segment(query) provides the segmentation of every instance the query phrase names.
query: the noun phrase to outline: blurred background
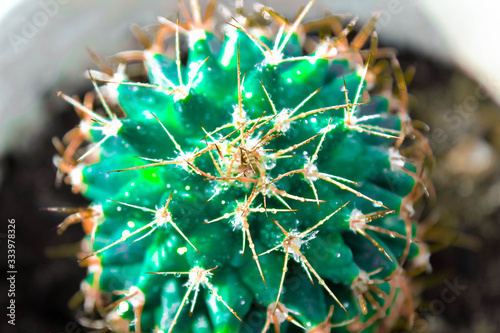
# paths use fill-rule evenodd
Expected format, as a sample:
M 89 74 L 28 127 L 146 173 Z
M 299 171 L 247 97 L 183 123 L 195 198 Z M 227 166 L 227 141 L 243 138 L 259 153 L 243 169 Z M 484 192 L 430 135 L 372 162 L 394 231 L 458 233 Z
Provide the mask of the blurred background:
M 416 71 L 410 86 L 410 116 L 430 126 L 425 132 L 435 155 L 434 183 L 436 195 L 421 212 L 434 253 L 431 259 L 433 274 L 425 274 L 414 281 L 418 317 L 412 332 L 498 332 L 500 327 L 500 257 L 497 250 L 500 238 L 500 69 L 498 37 L 500 32 L 499 3 L 487 0 L 414 0 L 317 0 L 306 20 L 318 19 L 328 13 L 359 16 L 358 29 L 377 10 L 380 14 L 377 30 L 381 46 L 395 48 L 404 71 Z M 83 234 L 78 226 L 71 228 L 63 235 L 58 237 L 55 228 L 64 216 L 41 211 L 45 207 L 85 206 L 85 199 L 73 194 L 66 185 L 57 190 L 54 184 L 55 173 L 51 157 L 56 153 L 50 139 L 55 136 L 61 137 L 79 121 L 71 107 L 55 96 L 57 90 L 82 96 L 92 85 L 82 76 L 86 69 L 95 67 L 88 54 L 87 47 L 103 58 L 121 51 L 142 48 L 129 31 L 130 24 L 145 26 L 156 23 L 157 16 L 175 17 L 179 7 L 175 0 L 12 0 L 0 3 L 0 212 L 1 271 L 6 273 L 6 250 L 5 239 L 7 219 L 16 219 L 16 257 L 17 273 L 16 290 L 17 324 L 14 331 L 7 323 L 2 311 L 1 332 L 85 332 L 75 322 L 67 305 L 85 273 L 72 256 Z M 262 2 L 292 19 L 307 0 L 262 0 Z M 1 279 L 0 309 L 6 308 L 6 279 Z M 245 7 L 251 8 L 255 1 L 245 0 Z M 220 1 L 229 7 L 234 6 L 234 1 Z

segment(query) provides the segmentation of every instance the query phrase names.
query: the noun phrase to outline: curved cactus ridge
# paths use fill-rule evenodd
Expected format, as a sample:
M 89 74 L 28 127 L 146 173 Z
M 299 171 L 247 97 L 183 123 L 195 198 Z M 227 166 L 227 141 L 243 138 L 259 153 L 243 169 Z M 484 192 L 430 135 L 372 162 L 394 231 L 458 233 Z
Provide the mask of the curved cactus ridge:
M 187 22 L 172 22 L 162 18 L 155 39 L 152 43 L 141 29 L 133 28 L 147 50 L 120 53 L 121 63 L 115 71 L 96 58 L 103 72 L 88 71 L 105 113 L 94 111 L 92 93 L 82 101 L 60 94 L 74 106 L 83 121 L 65 140 L 68 145 L 56 160 L 59 180 L 63 178 L 93 203 L 69 217 L 60 228 L 81 220 L 88 235 L 83 241 L 80 264 L 89 268 L 81 289 L 85 296 L 84 313 L 100 312 L 102 324 L 117 332 L 267 332 L 290 332 L 371 331 L 398 315 L 406 288 L 403 261 L 425 255 L 424 246 L 415 241 L 417 227 L 410 219 L 414 202 L 422 195 L 422 160 L 404 158 L 399 151 L 406 133 L 413 133 L 407 114 L 405 85 L 395 58 L 388 58 L 395 69 L 398 93 L 392 94 L 392 79 L 377 51 L 373 20 L 364 26 L 351 43 L 346 40 L 353 23 L 343 30 L 334 18 L 303 24 L 302 20 L 314 1 L 310 1 L 294 22 L 288 22 L 269 8 L 262 8 L 263 16 L 243 16 L 241 8 L 225 27 L 222 39 L 215 35 L 212 22 L 215 2 L 210 2 L 203 15 L 196 1 L 192 1 L 192 13 L 182 6 Z M 129 62 L 143 62 L 148 83 L 132 81 L 127 71 Z M 359 51 L 370 37 L 370 52 Z M 333 37 L 325 37 L 325 27 L 333 27 Z M 320 38 L 305 34 L 311 30 L 320 30 Z M 80 147 L 85 140 L 92 142 L 82 154 Z M 172 43 L 164 47 L 167 36 Z

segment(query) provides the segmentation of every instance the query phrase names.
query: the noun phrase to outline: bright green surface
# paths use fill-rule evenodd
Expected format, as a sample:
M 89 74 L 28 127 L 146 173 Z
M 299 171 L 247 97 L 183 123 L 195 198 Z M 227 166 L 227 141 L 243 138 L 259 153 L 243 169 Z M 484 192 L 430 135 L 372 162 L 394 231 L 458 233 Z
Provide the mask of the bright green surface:
M 185 305 L 173 332 L 237 332 L 240 326 L 245 333 L 262 330 L 266 314 L 265 309 L 276 300 L 283 271 L 284 248 L 258 257 L 267 285 L 263 283 L 246 239 L 245 252 L 242 257 L 242 229 L 232 224 L 234 216 L 209 224 L 203 223 L 234 212 L 237 202 L 242 203 L 251 195 L 252 186 L 241 182 L 207 181 L 205 177 L 179 165 L 166 165 L 116 173 L 107 172 L 152 163 L 136 157 L 168 161 L 180 156 L 174 144 L 152 113 L 157 117 L 186 153 L 206 147 L 202 127 L 209 132 L 233 121 L 232 115 L 238 104 L 236 44 L 240 49 L 240 68 L 245 77 L 243 88 L 243 108 L 249 120 L 272 115 L 273 110 L 261 84 L 265 86 L 278 113 L 285 109 L 293 109 L 318 88 L 323 89 L 298 110 L 296 115 L 319 108 L 345 104 L 344 78 L 350 102 L 354 100 L 361 78 L 362 67 L 349 64 L 345 59 L 331 60 L 313 58 L 274 65 L 266 64 L 262 53 L 246 35 L 239 32 L 225 37 L 222 43 L 209 33 L 189 50 L 187 65 L 182 67 L 183 83 L 187 83 L 201 62 L 209 58 L 197 73 L 187 97 L 178 100 L 165 89 L 120 85 L 118 101 L 127 115 L 117 136 L 106 141 L 101 150 L 101 162 L 84 167 L 83 181 L 88 186 L 84 194 L 103 208 L 105 220 L 98 226 L 93 249 L 98 250 L 122 237 L 124 229 L 131 232 L 151 222 L 155 215 L 108 199 L 155 210 L 163 206 L 172 193 L 168 210 L 173 221 L 201 253 L 196 252 L 171 224 L 160 226 L 144 239 L 132 242 L 152 229 L 146 230 L 99 254 L 104 269 L 99 286 L 105 293 L 137 286 L 145 295 L 146 303 L 141 321 L 143 332 L 149 332 L 157 327 L 167 332 L 187 289 L 188 275 L 152 275 L 147 272 L 184 272 L 198 266 L 208 269 L 218 266 L 209 280 L 222 299 L 244 320 L 243 324 L 206 288 L 201 285 L 193 316 L 189 317 L 190 303 Z M 280 300 L 287 308 L 301 313 L 294 316 L 304 326 L 311 327 L 324 321 L 331 304 L 335 305 L 333 324 L 361 314 L 361 321 L 365 321 L 377 311 L 369 307 L 368 315 L 363 315 L 350 287 L 361 271 L 369 272 L 382 268 L 375 278 L 387 278 L 397 267 L 397 259 L 403 255 L 406 241 L 372 231 L 367 231 L 386 251 L 392 262 L 366 238 L 349 229 L 349 219 L 355 209 L 367 214 L 385 209 L 364 198 L 318 178 L 314 183 L 319 199 L 324 200 L 319 211 L 316 203 L 283 198 L 296 211 L 274 214 L 252 213 L 248 216 L 249 230 L 258 255 L 280 244 L 285 236 L 269 217 L 275 218 L 286 231 L 305 231 L 347 202 L 347 206 L 317 229 L 317 234 L 301 247 L 301 252 L 346 308 L 347 315 L 313 276 L 314 284 L 308 279 L 299 257 L 289 256 L 288 270 Z M 340 182 L 397 212 L 368 223 L 406 236 L 404 221 L 398 217 L 402 200 L 415 187 L 415 181 L 403 172 L 391 168 L 388 148 L 394 140 L 351 129 L 345 126 L 344 109 L 322 112 L 294 121 L 287 131 L 267 143 L 268 154 L 297 144 L 319 133 L 331 123 L 337 126 L 327 133 L 315 164 L 320 172 L 348 179 L 358 184 Z M 270 180 L 289 171 L 300 169 L 314 153 L 321 137 L 290 152 L 291 158 L 261 161 Z M 400 130 L 400 118 L 387 114 L 388 102 L 384 97 L 372 96 L 366 105 L 357 106 L 356 117 L 378 114 L 384 118 L 368 120 L 362 124 Z M 175 61 L 157 53 L 146 60 L 150 83 L 168 87 L 166 78 L 175 85 L 179 84 Z M 314 191 L 301 173 L 282 178 L 273 185 L 295 196 L 314 199 Z M 209 155 L 205 153 L 194 162 L 198 168 L 212 175 L 219 174 Z M 284 58 L 300 55 L 300 43 L 293 35 L 285 49 Z M 268 208 L 287 209 L 276 196 L 267 196 L 265 204 Z M 274 126 L 274 119 L 251 135 L 255 138 L 260 137 Z M 234 125 L 212 135 L 217 140 L 235 130 Z M 264 207 L 263 195 L 259 195 L 250 207 Z M 280 330 L 292 332 L 295 328 L 285 322 Z M 390 285 L 384 282 L 379 288 L 389 293 Z M 129 319 L 134 318 L 131 307 L 123 316 Z M 415 256 L 418 250 L 412 243 L 410 255 Z M 217 190 L 221 192 L 208 201 Z M 377 298 L 382 307 L 385 300 Z

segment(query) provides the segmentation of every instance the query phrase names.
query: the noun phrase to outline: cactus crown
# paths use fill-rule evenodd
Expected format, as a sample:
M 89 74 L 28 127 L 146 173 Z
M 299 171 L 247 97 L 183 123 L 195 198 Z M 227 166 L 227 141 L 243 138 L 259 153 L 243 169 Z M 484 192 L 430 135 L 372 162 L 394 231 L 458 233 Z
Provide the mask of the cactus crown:
M 416 224 L 410 220 L 413 203 L 422 195 L 422 159 L 402 157 L 400 150 L 406 134 L 411 133 L 418 139 L 407 150 L 426 145 L 411 127 L 406 110 L 406 89 L 397 60 L 388 58 L 396 74 L 397 92 L 393 95 L 391 75 L 386 61 L 380 61 L 373 19 L 367 23 L 350 43 L 347 38 L 355 22 L 343 29 L 335 17 L 301 24 L 313 1 L 309 2 L 294 22 L 289 22 L 270 8 L 261 8 L 261 15 L 244 16 L 241 8 L 225 27 L 222 39 L 215 35 L 212 21 L 216 1 L 211 1 L 203 14 L 195 0 L 191 12 L 181 5 L 186 21 L 174 23 L 162 17 L 153 42 L 138 27 L 133 30 L 147 50 L 119 53 L 120 64 L 115 71 L 95 57 L 103 72 L 88 71 L 105 113 L 97 113 L 93 107 L 94 94 L 89 93 L 83 102 L 61 94 L 76 109 L 82 123 L 64 139 L 67 145 L 56 159 L 59 181 L 64 179 L 93 203 L 65 220 L 60 229 L 80 220 L 88 235 L 83 241 L 80 263 L 89 269 L 81 291 L 85 295 L 84 312 L 89 317 L 96 309 L 102 317 L 100 323 L 118 332 L 265 332 L 273 326 L 275 331 L 292 332 L 369 331 L 399 315 L 405 280 L 402 262 L 425 254 L 425 248 L 415 243 Z M 133 81 L 126 69 L 129 62 L 143 62 L 148 83 Z M 371 36 L 370 52 L 359 51 Z M 319 31 L 319 37 L 310 37 L 308 31 Z M 173 43 L 164 48 L 168 36 Z M 81 149 L 86 140 L 92 144 Z

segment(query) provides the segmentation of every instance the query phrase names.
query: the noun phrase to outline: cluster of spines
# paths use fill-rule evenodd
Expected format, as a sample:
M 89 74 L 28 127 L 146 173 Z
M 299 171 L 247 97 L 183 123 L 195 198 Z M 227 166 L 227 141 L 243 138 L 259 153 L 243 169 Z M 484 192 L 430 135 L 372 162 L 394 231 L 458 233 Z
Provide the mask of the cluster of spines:
M 281 24 L 274 43 L 268 40 L 260 29 L 252 32 L 236 19 L 231 21 L 232 32 L 227 34 L 220 59 L 216 59 L 210 49 L 210 39 L 216 38 L 209 33 L 215 2 L 210 3 L 203 19 L 197 2 L 193 1 L 192 19 L 185 7 L 180 6 L 189 22 L 183 24 L 162 18 L 155 42 L 151 43 L 139 28 L 134 31 L 146 47 L 146 51 L 119 54 L 126 61 L 142 60 L 146 65 L 150 83 L 126 82 L 125 66 L 121 65 L 116 73 L 103 65 L 103 73 L 88 72 L 107 115 L 102 116 L 93 111 L 91 96 L 82 103 L 61 93 L 62 98 L 74 105 L 82 119 L 80 127 L 65 140 L 70 142 L 67 148 L 56 141 L 62 157 L 56 160 L 60 171 L 66 173 L 75 190 L 98 202 L 89 208 L 80 210 L 65 221 L 61 229 L 80 220 L 86 223 L 90 238 L 89 247 L 81 259 L 90 266 L 92 293 L 87 294 L 88 303 L 101 303 L 100 280 L 107 259 L 111 265 L 119 250 L 106 257 L 97 255 L 121 245 L 128 251 L 142 242 L 143 248 L 134 248 L 133 252 L 154 253 L 160 239 L 166 240 L 169 236 L 158 236 L 149 242 L 141 241 L 163 227 L 171 226 L 187 246 L 204 255 L 175 222 L 169 205 L 183 191 L 164 189 L 161 208 L 154 208 L 158 201 L 139 198 L 126 202 L 129 192 L 99 203 L 113 181 L 117 192 L 139 175 L 149 178 L 142 186 L 163 178 L 155 168 L 169 167 L 167 178 L 195 177 L 214 184 L 207 203 L 233 196 L 236 202 L 220 209 L 222 215 L 210 220 L 204 218 L 203 225 L 229 220 L 233 230 L 242 230 L 242 245 L 240 253 L 244 254 L 247 241 L 260 283 L 249 277 L 245 284 L 257 285 L 253 291 L 257 301 L 268 305 L 264 332 L 273 324 L 276 330 L 287 319 L 299 327 L 316 332 L 327 332 L 338 326 L 364 329 L 386 315 L 402 278 L 389 278 L 403 273 L 396 258 L 403 262 L 409 254 L 414 241 L 409 209 L 405 211 L 422 192 L 422 170 L 405 161 L 398 151 L 406 133 L 414 133 L 406 120 L 405 83 L 399 78 L 398 83 L 400 102 L 396 115 L 378 112 L 387 108 L 383 100 L 367 99 L 366 83 L 380 70 L 372 63 L 377 53 L 372 19 L 349 45 L 346 38 L 353 25 L 339 31 L 335 40 L 322 40 L 312 54 L 304 56 L 290 45 L 300 46 L 298 33 L 302 19 L 315 1 L 310 1 L 293 23 L 289 24 L 269 8 L 262 10 Z M 351 231 L 366 238 L 372 247 L 388 260 L 369 273 L 357 269 L 349 274 L 362 319 L 344 314 L 349 312 L 307 258 L 307 243 L 315 237 L 321 233 Z M 301 266 L 311 283 L 316 279 L 344 315 L 332 323 L 335 314 L 330 311 L 323 322 L 313 319 L 315 327 L 304 327 L 299 318 L 308 320 L 307 316 L 287 307 L 281 299 L 290 255 Z M 142 272 L 155 275 L 188 274 L 187 290 L 174 312 L 164 315 L 169 316 L 168 332 L 172 331 L 191 292 L 196 299 L 201 286 L 208 288 L 232 315 L 241 321 L 236 311 L 217 292 L 210 279 L 220 260 L 202 257 L 187 272 Z M 305 92 L 296 90 L 295 94 L 303 96 L 296 105 L 290 105 L 287 100 L 297 100 L 297 96 L 286 96 L 286 82 L 275 82 L 281 78 L 306 90 L 313 84 L 320 85 L 325 75 L 316 79 L 308 71 L 315 73 L 327 70 L 339 52 L 356 65 L 359 72 L 344 76 L 339 86 Z M 351 160 L 347 162 L 359 175 L 332 165 L 334 172 L 317 166 L 342 162 L 342 157 L 367 160 L 380 170 L 389 168 L 386 177 L 397 177 L 394 191 L 406 197 L 403 208 L 397 197 L 362 182 L 370 172 Z M 144 213 L 153 214 L 153 220 L 135 229 L 135 222 L 116 239 L 94 240 L 99 228 L 103 235 L 109 220 L 119 217 L 109 213 L 111 207 L 129 210 L 126 216 L 144 220 Z M 136 331 L 141 331 L 141 318 L 147 296 L 144 287 L 131 286 L 108 309 L 128 303 L 133 306 Z M 281 247 L 285 253 L 280 276 L 269 287 L 260 261 Z M 348 139 L 369 147 L 355 152 L 345 151 L 335 145 L 335 139 L 344 139 L 348 132 L 363 134 Z M 169 30 L 175 35 L 175 60 L 170 62 L 162 55 L 163 41 Z M 322 195 L 329 190 L 336 199 L 350 197 L 339 193 L 348 191 L 363 209 L 352 208 L 350 213 L 341 213 L 350 201 L 336 202 Z M 400 255 L 388 252 L 377 234 L 403 240 Z M 185 68 L 181 63 L 180 32 L 188 35 L 190 67 Z M 303 187 L 283 183 L 297 175 L 303 178 L 312 196 L 292 192 Z M 317 221 L 308 220 L 312 205 L 316 210 L 326 205 L 334 212 Z M 286 217 L 289 231 L 280 222 L 279 216 L 299 213 L 304 220 L 293 228 Z M 371 56 L 362 64 L 359 51 L 371 34 L 372 40 Z M 126 118 L 118 118 L 106 101 L 113 97 L 127 114 Z M 320 151 L 328 140 L 330 150 L 337 150 L 341 158 L 322 157 Z M 76 159 L 72 158 L 84 140 L 95 141 L 94 145 Z M 263 216 L 268 224 L 259 230 L 249 222 L 256 215 Z M 259 254 L 254 241 L 256 231 L 260 243 L 274 245 Z M 111 326 L 124 325 L 113 310 L 107 318 Z M 401 217 L 376 225 L 369 222 L 396 213 Z M 119 163 L 131 163 L 130 151 L 143 155 L 132 166 Z M 111 179 L 104 186 L 92 181 L 93 177 Z M 95 81 L 106 82 L 106 99 Z M 257 55 L 262 59 L 257 70 L 251 69 Z M 343 114 L 323 116 L 326 111 L 343 110 Z M 370 148 L 369 144 L 382 146 L 385 152 Z M 276 246 L 276 237 L 281 233 L 285 236 Z M 274 72 L 282 67 L 286 74 L 278 75 Z M 236 89 L 224 86 L 224 81 L 234 84 Z M 152 283 L 136 275 L 133 280 Z M 273 177 L 272 170 L 285 169 Z M 325 183 L 335 186 L 325 191 Z M 193 128 L 194 123 L 202 125 L 201 129 Z M 321 229 L 324 224 L 331 224 L 329 228 Z M 216 102 L 205 105 L 210 98 Z M 356 197 L 366 201 L 363 206 Z M 153 126 L 159 129 L 149 134 Z M 197 184 L 192 179 L 185 184 Z M 252 275 L 254 270 L 243 268 Z M 327 311 L 318 309 L 320 316 Z M 365 244 L 363 251 L 371 252 Z M 227 73 L 237 74 L 232 79 Z

